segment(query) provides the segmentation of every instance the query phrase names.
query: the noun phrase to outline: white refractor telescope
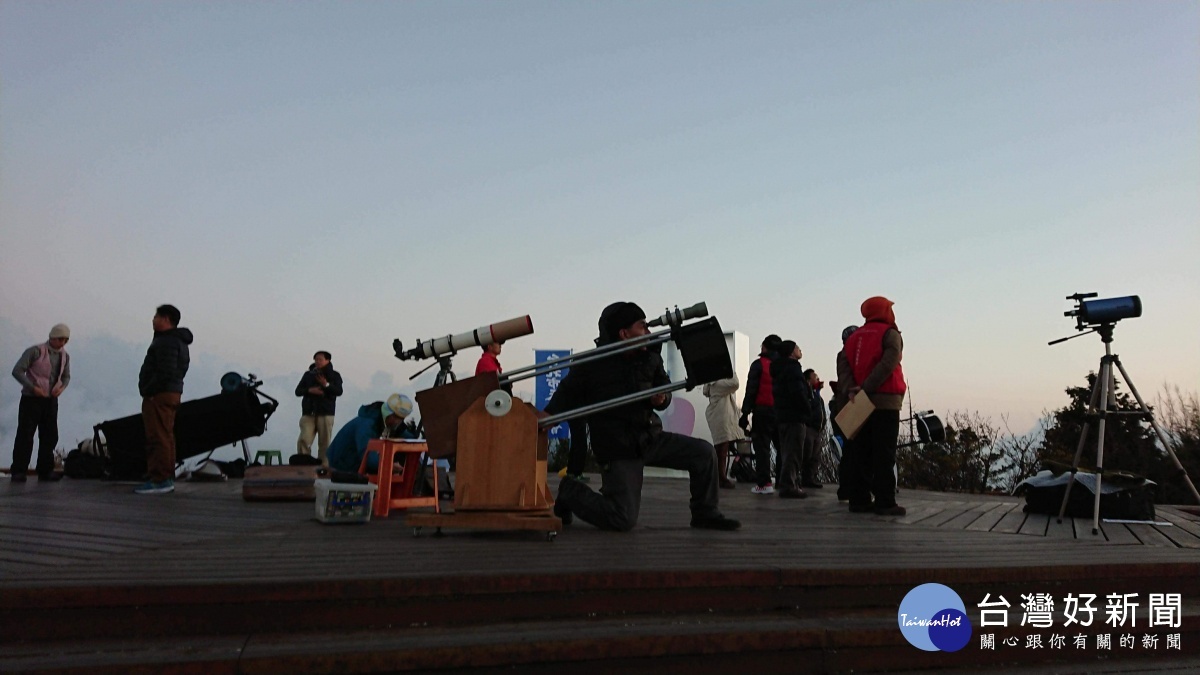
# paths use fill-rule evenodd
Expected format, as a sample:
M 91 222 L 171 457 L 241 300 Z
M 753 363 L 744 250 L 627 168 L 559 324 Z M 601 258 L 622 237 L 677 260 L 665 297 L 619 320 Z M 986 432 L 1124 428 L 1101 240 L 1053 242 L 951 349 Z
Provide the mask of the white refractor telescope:
M 413 348 L 404 351 L 401 341 L 397 339 L 392 342 L 396 358 L 403 360 L 452 356 L 462 349 L 474 346 L 483 347 L 496 343 L 528 335 L 534 332 L 532 321 L 529 314 L 504 321 L 483 326 L 472 331 L 425 340 L 418 340 Z

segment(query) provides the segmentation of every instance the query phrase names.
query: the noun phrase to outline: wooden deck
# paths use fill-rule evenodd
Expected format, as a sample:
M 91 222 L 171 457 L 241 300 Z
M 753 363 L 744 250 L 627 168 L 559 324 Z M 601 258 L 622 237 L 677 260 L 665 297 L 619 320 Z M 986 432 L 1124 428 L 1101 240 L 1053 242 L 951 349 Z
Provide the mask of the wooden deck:
M 681 623 L 724 621 L 704 644 L 745 664 L 787 651 L 817 650 L 824 671 L 925 667 L 922 660 L 894 661 L 897 650 L 917 652 L 898 638 L 894 611 L 905 591 L 932 580 L 956 589 L 969 608 L 987 593 L 1075 589 L 1079 592 L 1176 592 L 1200 600 L 1200 516 L 1178 508 L 1160 507 L 1158 520 L 1171 525 L 1104 524 L 1102 536 L 1091 535 L 1090 522 L 1024 514 L 1018 499 L 906 491 L 899 496 L 909 513 L 899 519 L 849 513 L 831 486 L 802 501 L 755 495 L 745 486 L 721 493 L 723 511 L 744 523 L 734 534 L 690 529 L 686 480 L 650 477 L 645 486 L 641 523 L 632 533 L 614 534 L 576 523 L 551 542 L 535 533 L 456 531 L 414 537 L 399 514 L 363 525 L 322 525 L 314 519 L 312 503 L 244 503 L 238 483 L 179 483 L 171 496 L 134 496 L 129 484 L 66 480 L 55 484 L 0 482 L 0 621 L 7 627 L 0 672 L 32 671 L 51 666 L 70 672 L 126 672 L 130 665 L 204 663 L 203 672 L 382 672 L 493 667 L 522 662 L 511 641 L 540 644 L 528 634 L 538 620 L 553 620 L 541 632 L 582 630 L 601 646 L 589 662 L 601 673 L 621 655 L 630 669 L 650 655 L 689 669 L 685 637 L 671 637 Z M 425 661 L 414 656 L 426 640 L 442 640 L 449 654 L 476 654 L 476 661 Z M 338 628 L 337 635 L 339 666 L 316 659 L 313 634 Z M 79 631 L 101 646 L 68 658 L 60 640 Z M 1184 630 L 1188 658 L 1200 647 L 1200 626 L 1189 611 Z M 645 624 L 657 641 L 622 641 L 628 626 Z M 830 626 L 867 620 L 873 628 L 833 634 Z M 427 626 L 419 637 L 385 627 L 415 624 Z M 778 641 L 766 645 L 759 637 L 766 624 Z M 383 633 L 347 635 L 342 626 Z M 186 659 L 174 637 L 188 635 Z M 549 636 L 538 654 L 557 653 Z M 831 647 L 851 635 L 862 644 Z

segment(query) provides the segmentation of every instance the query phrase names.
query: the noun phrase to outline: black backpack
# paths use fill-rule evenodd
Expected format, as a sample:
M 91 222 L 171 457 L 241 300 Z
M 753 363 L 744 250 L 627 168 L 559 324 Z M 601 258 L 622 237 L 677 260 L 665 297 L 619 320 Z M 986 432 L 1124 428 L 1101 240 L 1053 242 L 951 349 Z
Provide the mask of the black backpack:
M 103 458 L 97 455 L 84 453 L 78 448 L 69 452 L 63 462 L 64 475 L 74 479 L 97 479 L 103 477 L 105 470 L 105 462 Z

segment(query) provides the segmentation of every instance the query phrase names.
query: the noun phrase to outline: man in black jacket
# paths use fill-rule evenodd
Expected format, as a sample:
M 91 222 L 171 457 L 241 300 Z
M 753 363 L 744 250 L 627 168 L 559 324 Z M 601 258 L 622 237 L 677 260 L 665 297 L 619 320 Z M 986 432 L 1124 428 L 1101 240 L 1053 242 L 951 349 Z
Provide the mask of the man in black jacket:
M 567 523 L 575 515 L 601 529 L 627 532 L 636 525 L 639 515 L 644 466 L 649 465 L 689 471 L 690 481 L 691 527 L 734 531 L 741 523 L 722 515 L 718 509 L 717 460 L 713 446 L 706 441 L 663 431 L 661 420 L 655 411 L 668 408 L 672 395 L 662 392 L 651 397 L 587 416 L 592 451 L 602 468 L 603 486 L 599 494 L 571 476 L 562 478 L 554 511 Z M 669 384 L 659 351 L 643 348 L 616 353 L 610 357 L 572 367 L 546 406 L 545 413 L 551 415 Z M 644 313 L 635 303 L 619 302 L 608 306 L 601 315 L 598 346 L 635 338 L 650 333 Z
M 172 305 L 161 305 L 156 310 L 152 323 L 155 333 L 139 374 L 139 391 L 143 398 L 142 413 L 147 446 L 148 481 L 133 490 L 139 494 L 159 494 L 173 492 L 176 457 L 174 429 L 175 416 L 179 406 L 185 377 L 190 364 L 189 346 L 194 339 L 190 329 L 179 327 L 180 311 Z
M 332 434 L 336 407 L 336 398 L 344 393 L 341 375 L 332 367 L 330 351 L 317 351 L 313 357 L 313 363 L 301 379 L 296 388 L 296 395 L 302 397 L 302 417 L 300 421 L 300 435 L 297 442 L 297 454 L 311 457 L 311 444 L 315 435 L 318 440 L 318 456 L 322 465 L 328 467 L 327 451 Z
M 778 495 L 783 498 L 804 498 L 808 496 L 800 486 L 801 474 L 808 468 L 805 452 L 808 429 L 814 413 L 813 394 L 799 360 L 803 354 L 795 342 L 788 340 L 781 343 L 778 358 L 772 364 L 770 369 L 773 385 L 773 396 L 780 437 L 780 466 L 778 478 Z

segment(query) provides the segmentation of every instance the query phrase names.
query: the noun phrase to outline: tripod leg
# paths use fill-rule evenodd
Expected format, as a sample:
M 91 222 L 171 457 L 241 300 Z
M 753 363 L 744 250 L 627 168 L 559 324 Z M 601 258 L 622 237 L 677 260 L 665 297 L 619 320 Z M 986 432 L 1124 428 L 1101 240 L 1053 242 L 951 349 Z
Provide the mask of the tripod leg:
M 1200 494 L 1185 470 L 1168 441 L 1166 436 L 1159 426 L 1151 411 L 1144 402 L 1118 357 L 1114 356 L 1114 360 L 1126 384 L 1135 398 L 1143 412 L 1149 420 L 1156 435 L 1171 459 L 1179 473 L 1183 478 L 1194 499 L 1200 504 Z
M 1115 409 L 1115 387 L 1114 374 L 1111 366 L 1110 357 L 1106 356 L 1102 361 L 1101 374 L 1103 381 L 1101 397 L 1104 407 L 1101 411 L 1098 425 L 1096 479 L 1096 487 L 1094 497 L 1094 505 L 1092 534 L 1096 536 L 1099 532 L 1099 513 L 1102 490 L 1103 455 L 1105 438 L 1106 416 L 1109 411 Z
M 1082 428 L 1076 451 L 1074 456 L 1068 481 L 1057 519 L 1057 523 L 1061 524 L 1064 517 L 1067 505 L 1080 463 L 1083 449 L 1085 445 L 1091 423 L 1091 418 L 1099 408 L 1099 397 L 1101 393 L 1101 380 L 1098 376 L 1093 386 L 1086 414 L 1086 420 Z M 1100 370 L 1104 368 L 1102 362 Z

